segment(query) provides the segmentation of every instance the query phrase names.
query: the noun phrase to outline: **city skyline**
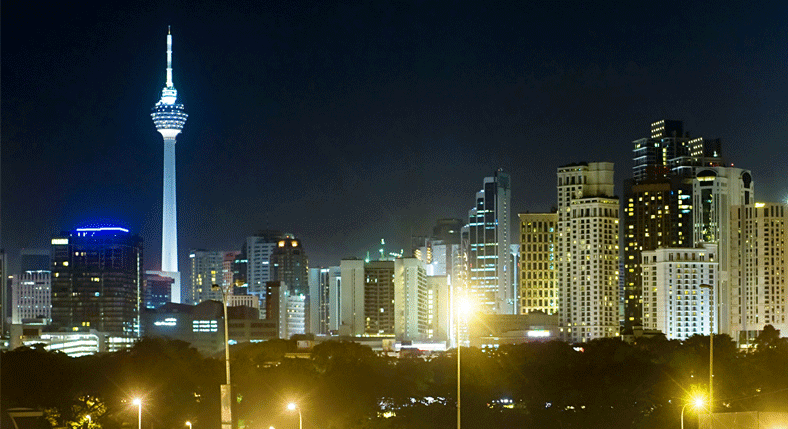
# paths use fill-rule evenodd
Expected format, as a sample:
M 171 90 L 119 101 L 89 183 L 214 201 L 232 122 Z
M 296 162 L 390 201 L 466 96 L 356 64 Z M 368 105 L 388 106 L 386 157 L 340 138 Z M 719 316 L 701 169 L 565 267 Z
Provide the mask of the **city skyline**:
M 643 15 L 645 10 L 632 5 L 610 17 L 608 9 L 550 11 L 542 22 L 521 11 L 495 11 L 462 4 L 448 11 L 439 5 L 291 7 L 294 9 L 245 11 L 203 4 L 189 17 L 180 5 L 144 3 L 138 11 L 107 5 L 80 19 L 88 5 L 40 11 L 26 4 L 5 7 L 3 63 L 2 242 L 13 262 L 21 248 L 46 248 L 52 235 L 94 222 L 120 224 L 143 236 L 149 268 L 159 267 L 161 209 L 161 140 L 146 115 L 161 82 L 161 34 L 169 23 L 178 37 L 178 85 L 194 119 L 179 137 L 180 266 L 186 266 L 188 248 L 239 248 L 245 238 L 264 228 L 277 229 L 300 236 L 314 266 L 336 264 L 341 257 L 360 256 L 384 237 L 393 249 L 408 248 L 410 235 L 426 234 L 438 218 L 463 218 L 481 179 L 501 167 L 512 175 L 512 213 L 547 211 L 554 204 L 554 169 L 575 161 L 613 161 L 617 170 L 616 193 L 620 195 L 623 178 L 631 176 L 631 141 L 648 136 L 648 124 L 658 119 L 682 119 L 694 136 L 721 138 L 725 161 L 753 172 L 760 201 L 785 201 L 788 187 L 782 174 L 786 160 L 785 89 L 788 84 L 782 44 L 772 35 L 786 32 L 773 10 L 681 8 L 662 28 L 642 34 L 636 25 L 607 26 Z

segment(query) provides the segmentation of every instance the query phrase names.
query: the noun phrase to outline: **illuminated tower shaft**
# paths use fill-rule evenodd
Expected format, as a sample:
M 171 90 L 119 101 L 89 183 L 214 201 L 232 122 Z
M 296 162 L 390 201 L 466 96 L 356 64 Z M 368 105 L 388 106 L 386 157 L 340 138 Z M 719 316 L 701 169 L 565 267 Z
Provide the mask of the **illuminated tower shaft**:
M 163 182 L 163 198 L 162 213 L 163 217 L 162 230 L 162 252 L 161 267 L 163 274 L 171 277 L 175 280 L 172 291 L 171 300 L 175 302 L 180 302 L 180 277 L 178 271 L 177 224 L 176 189 L 175 146 L 177 136 L 184 127 L 187 117 L 182 104 L 177 103 L 177 93 L 172 80 L 172 36 L 168 31 L 167 40 L 167 62 L 166 85 L 163 89 L 161 98 L 154 107 L 151 115 L 157 130 L 161 133 L 164 143 Z
M 163 169 L 163 200 L 162 212 L 163 216 L 162 231 L 162 249 L 161 270 L 167 272 L 178 272 L 177 221 L 176 182 L 175 149 L 176 139 L 164 137 L 164 144 Z

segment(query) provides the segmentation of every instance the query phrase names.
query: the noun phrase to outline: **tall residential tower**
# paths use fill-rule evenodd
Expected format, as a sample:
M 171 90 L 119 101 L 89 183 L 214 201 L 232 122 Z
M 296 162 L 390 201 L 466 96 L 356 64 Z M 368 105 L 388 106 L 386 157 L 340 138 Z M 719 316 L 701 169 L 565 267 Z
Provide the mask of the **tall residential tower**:
M 166 84 L 162 91 L 161 98 L 154 107 L 151 115 L 158 132 L 162 135 L 164 143 L 163 184 L 163 198 L 162 213 L 163 217 L 162 230 L 162 249 L 161 270 L 163 275 L 170 276 L 175 280 L 173 285 L 171 297 L 173 302 L 181 302 L 180 277 L 178 269 L 177 229 L 176 186 L 175 151 L 176 138 L 183 128 L 187 119 L 183 104 L 177 103 L 177 91 L 173 84 L 172 61 L 172 36 L 168 30 L 167 41 L 167 57 Z

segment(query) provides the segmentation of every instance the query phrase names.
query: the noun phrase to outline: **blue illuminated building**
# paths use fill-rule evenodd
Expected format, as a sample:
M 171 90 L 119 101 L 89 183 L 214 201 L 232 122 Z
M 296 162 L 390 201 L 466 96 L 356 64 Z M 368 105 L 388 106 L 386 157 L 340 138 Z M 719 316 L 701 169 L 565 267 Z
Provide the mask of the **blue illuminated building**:
M 109 226 L 79 228 L 69 232 L 64 232 L 51 240 L 52 249 L 52 324 L 54 329 L 64 331 L 88 331 L 92 329 L 115 336 L 128 337 L 138 337 L 140 307 L 142 290 L 143 242 L 139 236 L 131 234 L 128 229 Z

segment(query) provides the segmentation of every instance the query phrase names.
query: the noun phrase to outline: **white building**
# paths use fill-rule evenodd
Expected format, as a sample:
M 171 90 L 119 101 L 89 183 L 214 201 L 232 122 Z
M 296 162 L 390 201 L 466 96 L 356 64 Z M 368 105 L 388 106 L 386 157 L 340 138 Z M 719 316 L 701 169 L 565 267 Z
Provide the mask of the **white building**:
M 42 319 L 51 320 L 51 271 L 40 270 L 42 271 L 26 271 L 20 275 L 14 276 L 12 286 L 12 324 L 21 324 L 26 319 Z
M 324 268 L 310 268 L 308 281 L 309 287 L 309 314 L 310 326 L 308 332 L 321 335 L 327 335 L 338 332 L 339 328 L 338 320 L 341 284 L 341 271 L 339 266 Z
M 427 276 L 423 262 L 415 258 L 399 258 L 394 261 L 394 284 L 395 302 L 394 309 L 395 313 L 394 328 L 395 336 L 401 340 L 422 340 L 428 337 L 428 324 L 429 318 Z
M 707 168 L 697 168 L 693 184 L 693 240 L 696 247 L 706 243 L 714 243 L 718 245 L 719 279 L 714 285 L 720 313 L 718 321 L 720 333 L 732 334 L 731 317 L 738 303 L 733 300 L 733 285 L 730 278 L 730 261 L 737 256 L 731 253 L 731 212 L 733 207 L 738 206 L 752 207 L 754 203 L 754 185 L 750 171 L 731 167 L 709 167 Z
M 716 323 L 717 315 L 712 314 L 714 298 L 714 289 L 701 285 L 714 285 L 719 281 L 718 270 L 719 264 L 716 244 L 707 244 L 700 248 L 663 248 L 642 252 L 643 304 L 643 327 L 650 329 L 656 329 L 664 333 L 668 339 L 684 340 L 694 335 L 708 335 L 713 326 L 717 334 Z
M 614 163 L 600 162 L 574 164 L 561 167 L 557 170 L 558 186 L 558 259 L 559 323 L 563 337 L 571 342 L 582 342 L 605 337 L 619 336 L 619 249 L 618 240 L 619 218 L 619 200 L 614 195 Z
M 189 285 L 186 291 L 186 295 L 182 299 L 182 303 L 195 305 L 207 300 L 211 300 L 222 301 L 222 292 L 212 290 L 212 285 L 224 286 L 225 279 L 224 266 L 225 257 L 229 252 L 223 251 L 191 250 L 189 254 L 191 266 L 190 280 Z
M 731 211 L 731 238 L 730 267 L 731 299 L 732 304 L 730 318 L 732 336 L 742 342 L 755 338 L 765 325 L 771 324 L 784 335 L 788 334 L 788 323 L 786 319 L 786 303 L 788 299 L 786 273 L 788 267 L 786 263 L 786 241 L 788 237 L 788 205 L 777 203 L 755 203 L 754 206 L 736 206 Z

